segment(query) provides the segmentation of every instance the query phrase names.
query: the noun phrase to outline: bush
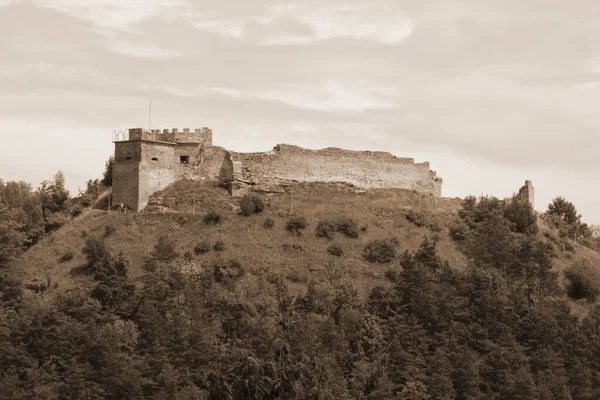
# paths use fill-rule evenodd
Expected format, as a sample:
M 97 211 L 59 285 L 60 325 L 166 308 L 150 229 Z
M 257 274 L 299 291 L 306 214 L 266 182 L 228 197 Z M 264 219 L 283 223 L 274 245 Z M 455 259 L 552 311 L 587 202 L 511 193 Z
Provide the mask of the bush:
M 600 294 L 600 273 L 597 268 L 587 263 L 578 263 L 565 270 L 565 276 L 567 280 L 567 292 L 570 297 L 577 300 L 584 299 L 591 303 L 595 302 Z
M 409 209 L 408 211 L 407 209 L 405 216 L 408 221 L 412 223 L 418 227 L 423 227 L 427 225 L 427 218 L 426 216 L 423 212 L 411 209 Z
M 334 217 L 320 220 L 316 228 L 316 233 L 318 237 L 325 237 L 331 239 L 333 238 L 334 233 L 339 232 L 350 238 L 359 238 L 359 229 L 357 221 L 347 217 Z
M 395 240 L 391 239 L 375 239 L 377 240 L 370 241 L 365 247 L 363 251 L 363 258 L 367 261 L 374 263 L 382 263 L 380 264 L 390 263 L 396 256 L 396 248 L 397 244 Z
M 194 257 L 193 256 L 192 252 L 190 251 L 186 251 L 183 256 L 186 261 L 192 261 Z
M 207 225 L 213 225 L 217 224 L 221 222 L 221 215 L 213 211 L 209 211 L 204 217 L 204 223 Z
M 213 246 L 213 250 L 218 251 L 216 252 L 224 251 L 226 247 L 225 242 L 221 240 L 217 240 Z
M 245 216 L 249 216 L 254 214 L 261 213 L 264 209 L 264 204 L 263 199 L 256 195 L 246 195 L 240 199 L 240 206 L 241 214 Z
M 325 237 L 331 239 L 333 238 L 333 236 L 337 229 L 334 219 L 324 219 L 319 221 L 317 225 L 316 230 L 317 237 Z
M 286 251 L 304 251 L 304 247 L 300 244 L 295 244 L 297 243 L 292 244 L 284 243 L 282 246 L 282 248 Z
M 104 228 L 104 233 L 103 237 L 105 238 L 113 234 L 116 230 L 116 229 L 113 225 L 109 224 L 106 224 Z
M 344 252 L 342 248 L 339 244 L 332 244 L 327 248 L 327 252 L 331 255 L 339 257 L 342 256 Z
M 209 252 L 211 248 L 210 244 L 206 241 L 202 241 L 196 245 L 194 249 L 194 253 L 197 255 L 205 254 Z
M 175 247 L 175 242 L 167 236 L 163 235 L 159 239 L 152 252 L 152 256 L 154 260 L 162 262 L 168 262 L 176 259 L 179 255 Z
M 308 225 L 306 219 L 302 216 L 295 216 L 297 217 L 292 217 L 287 220 L 285 228 L 288 231 L 294 233 L 298 236 L 302 236 L 302 232 Z
M 275 221 L 273 220 L 274 219 L 268 218 L 264 221 L 263 226 L 266 229 L 270 229 L 274 227 L 274 225 Z
M 59 262 L 63 263 L 66 262 L 70 261 L 73 259 L 74 255 L 72 250 L 68 250 L 60 257 Z
M 292 282 L 297 283 L 306 283 L 308 280 L 308 278 L 298 271 L 290 271 L 286 276 L 287 279 Z
M 241 263 L 236 260 L 230 260 L 227 262 L 219 261 L 213 264 L 213 275 L 216 282 L 221 283 L 227 283 L 238 279 L 242 277 L 245 272 L 241 265 Z

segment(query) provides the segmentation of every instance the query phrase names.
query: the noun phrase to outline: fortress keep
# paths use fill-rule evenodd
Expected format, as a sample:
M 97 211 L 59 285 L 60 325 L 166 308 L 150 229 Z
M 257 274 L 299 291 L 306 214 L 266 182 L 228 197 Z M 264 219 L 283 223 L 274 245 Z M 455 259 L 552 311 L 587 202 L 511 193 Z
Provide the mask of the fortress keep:
M 247 185 L 259 185 L 279 183 L 285 181 L 322 182 L 345 182 L 361 188 L 399 188 L 419 191 L 439 197 L 441 193 L 442 180 L 431 170 L 428 162 L 417 163 L 411 158 L 400 158 L 386 152 L 354 151 L 332 148 L 314 150 L 283 144 L 276 145 L 270 152 L 254 153 L 239 153 L 213 145 L 212 130 L 208 128 L 177 130 L 149 130 L 136 128 L 128 130 L 128 137 L 115 139 L 115 162 L 113 168 L 113 203 L 126 203 L 132 209 L 137 211 L 145 208 L 151 195 L 179 179 L 212 180 L 230 188 L 233 195 Z

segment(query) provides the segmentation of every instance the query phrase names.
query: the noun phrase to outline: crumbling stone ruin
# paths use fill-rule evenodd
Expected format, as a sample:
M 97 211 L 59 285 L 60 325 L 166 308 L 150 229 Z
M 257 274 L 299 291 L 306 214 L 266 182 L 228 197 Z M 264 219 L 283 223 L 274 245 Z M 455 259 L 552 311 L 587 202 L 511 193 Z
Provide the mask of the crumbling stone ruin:
M 178 130 L 150 130 L 135 128 L 129 130 L 128 139 L 115 141 L 115 161 L 113 169 L 113 203 L 126 203 L 130 209 L 137 211 L 145 208 L 151 195 L 179 179 L 214 180 L 230 188 L 233 195 L 241 193 L 249 186 L 272 185 L 288 181 L 315 182 L 344 182 L 363 189 L 376 188 L 397 188 L 408 189 L 430 194 L 437 197 L 441 196 L 442 181 L 430 167 L 429 162 L 417 163 L 411 158 L 400 158 L 386 152 L 354 151 L 332 148 L 314 150 L 283 144 L 276 145 L 271 151 L 259 153 L 239 153 L 213 145 L 212 130 L 208 128 Z
M 522 200 L 530 203 L 533 208 L 534 206 L 534 188 L 531 181 L 530 180 L 526 180 L 524 186 L 522 186 L 517 194 L 517 197 Z

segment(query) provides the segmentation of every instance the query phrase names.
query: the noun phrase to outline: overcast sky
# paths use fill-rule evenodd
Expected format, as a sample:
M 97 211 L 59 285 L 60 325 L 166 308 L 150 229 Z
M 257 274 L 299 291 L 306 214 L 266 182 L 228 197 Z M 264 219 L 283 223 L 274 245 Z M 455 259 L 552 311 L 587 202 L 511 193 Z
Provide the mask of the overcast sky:
M 543 211 L 552 198 L 561 195 L 572 201 L 588 223 L 600 223 L 599 151 L 600 147 L 600 8 L 595 0 L 321 0 L 317 1 L 233 0 L 41 0 L 32 2 L 0 0 L 0 123 L 3 139 L 0 148 L 0 179 L 30 181 L 36 186 L 62 168 L 73 195 L 90 178 L 99 177 L 112 150 L 112 130 L 148 126 L 148 99 L 152 98 L 152 128 L 213 127 L 215 144 L 239 151 L 267 151 L 280 142 L 312 148 L 335 147 L 384 151 L 429 162 L 444 180 L 443 195 L 449 197 L 486 194 L 508 197 L 530 178 L 536 188 L 536 208 Z

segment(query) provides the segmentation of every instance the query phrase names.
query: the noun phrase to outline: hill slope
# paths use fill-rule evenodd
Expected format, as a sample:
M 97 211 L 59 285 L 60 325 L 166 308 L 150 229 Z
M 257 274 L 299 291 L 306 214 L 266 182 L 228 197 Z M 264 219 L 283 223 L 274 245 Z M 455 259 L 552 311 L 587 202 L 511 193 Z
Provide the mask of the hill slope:
M 175 242 L 176 250 L 182 255 L 187 253 L 187 263 L 200 267 L 213 263 L 217 260 L 236 260 L 250 270 L 268 269 L 287 277 L 290 285 L 301 288 L 306 281 L 323 279 L 334 270 L 340 270 L 354 281 L 360 291 L 365 293 L 374 286 L 386 282 L 386 273 L 398 264 L 371 264 L 362 258 L 364 246 L 370 241 L 382 238 L 396 238 L 399 253 L 418 248 L 424 237 L 436 240 L 440 257 L 456 269 L 466 268 L 466 259 L 449 237 L 448 230 L 461 206 L 459 199 L 439 198 L 407 190 L 377 190 L 361 191 L 344 184 L 293 183 L 262 193 L 267 207 L 262 213 L 247 217 L 239 214 L 238 199 L 231 197 L 226 190 L 211 183 L 180 181 L 153 196 L 150 203 L 163 211 L 122 214 L 116 211 L 89 210 L 34 246 L 21 257 L 16 266 L 26 281 L 41 283 L 50 279 L 54 287 L 71 287 L 78 282 L 82 285 L 89 280 L 80 273 L 86 261 L 82 249 L 88 236 L 102 237 L 112 252 L 122 253 L 129 264 L 129 276 L 136 281 L 145 274 L 144 264 L 161 236 L 165 235 Z M 317 237 L 315 230 L 319 219 L 342 216 L 356 219 L 363 230 L 356 240 L 337 233 L 333 240 Z M 555 270 L 560 272 L 575 259 L 588 260 L 593 263 L 600 263 L 600 253 L 577 245 L 574 252 L 563 252 L 553 262 Z M 300 237 L 285 230 L 285 223 L 291 215 L 305 216 L 308 225 Z M 195 254 L 194 249 L 199 244 L 212 246 L 218 241 L 224 242 L 224 251 L 211 250 L 206 254 Z M 342 257 L 331 256 L 327 249 L 333 242 L 343 249 Z M 207 224 L 204 220 L 208 212 L 220 215 L 219 224 Z M 551 236 L 553 231 L 540 220 L 541 232 Z M 273 221 L 272 229 L 263 226 L 268 218 Z

